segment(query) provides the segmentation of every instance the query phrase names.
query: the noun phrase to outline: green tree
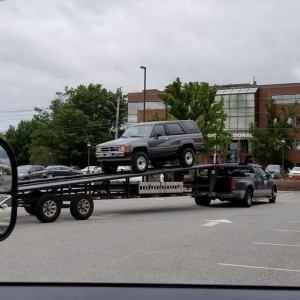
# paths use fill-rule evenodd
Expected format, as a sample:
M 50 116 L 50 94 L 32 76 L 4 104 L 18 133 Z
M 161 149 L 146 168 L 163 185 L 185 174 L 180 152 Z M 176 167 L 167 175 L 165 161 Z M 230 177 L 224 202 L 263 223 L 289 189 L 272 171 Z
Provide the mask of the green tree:
M 168 114 L 172 115 L 176 118 L 181 120 L 190 119 L 196 121 L 202 133 L 205 142 L 204 147 L 204 154 L 212 156 L 216 148 L 223 157 L 225 150 L 231 141 L 231 137 L 229 133 L 225 131 L 225 125 L 226 115 L 223 110 L 224 104 L 224 100 L 216 101 L 216 88 L 208 85 L 210 84 L 203 82 L 196 82 L 182 83 L 178 77 L 174 82 L 165 87 L 164 93 L 159 95 L 165 104 L 168 110 Z
M 281 164 L 282 158 L 282 147 L 284 147 L 284 155 L 286 160 L 289 155 L 289 152 L 292 147 L 294 138 L 293 137 L 295 130 L 295 121 L 297 113 L 297 104 L 296 102 L 288 108 L 282 106 L 278 107 L 273 99 L 266 104 L 267 114 L 267 128 L 259 128 L 257 124 L 255 123 L 250 124 L 250 131 L 252 135 L 252 140 L 251 138 L 253 156 L 255 157 L 258 162 L 268 164 L 268 163 Z M 284 145 L 282 142 L 284 140 Z
M 87 164 L 88 149 L 87 144 L 88 142 L 92 143 L 90 160 L 91 164 L 97 164 L 95 156 L 95 145 L 102 142 L 113 139 L 115 134 L 116 126 L 120 129 L 127 116 L 127 109 L 126 96 L 124 96 L 120 88 L 114 93 L 105 89 L 99 84 L 91 84 L 87 86 L 81 85 L 76 88 L 72 88 L 66 87 L 64 91 L 56 93 L 56 98 L 51 103 L 49 112 L 37 109 L 37 115 L 33 118 L 39 125 L 39 130 L 34 133 L 32 147 L 44 146 L 50 149 L 52 153 L 56 153 L 57 163 L 77 165 L 82 167 Z M 119 98 L 119 121 L 116 125 L 117 104 Z
M 32 140 L 32 133 L 36 130 L 37 130 L 38 125 L 34 120 L 30 120 L 28 121 L 22 120 L 18 125 L 17 127 L 11 126 L 9 128 L 6 132 L 5 135 L 6 139 L 11 146 L 15 154 L 18 166 L 19 165 L 28 164 L 29 160 L 29 151 Z

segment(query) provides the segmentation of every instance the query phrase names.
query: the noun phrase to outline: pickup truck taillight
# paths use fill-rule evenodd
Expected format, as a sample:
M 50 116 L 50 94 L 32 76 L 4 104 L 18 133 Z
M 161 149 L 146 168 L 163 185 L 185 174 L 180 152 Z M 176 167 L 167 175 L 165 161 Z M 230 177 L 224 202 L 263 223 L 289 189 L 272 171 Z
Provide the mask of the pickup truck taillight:
M 233 180 L 231 180 L 231 188 L 233 191 L 236 187 L 236 182 Z

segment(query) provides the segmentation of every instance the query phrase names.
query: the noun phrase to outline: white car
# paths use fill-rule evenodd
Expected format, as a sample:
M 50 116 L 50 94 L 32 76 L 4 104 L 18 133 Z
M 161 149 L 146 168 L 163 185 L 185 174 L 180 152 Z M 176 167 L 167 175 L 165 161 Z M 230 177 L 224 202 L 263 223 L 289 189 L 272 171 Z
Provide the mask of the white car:
M 88 168 L 89 170 L 89 174 L 101 173 L 102 172 L 101 167 L 97 166 L 88 166 L 90 167 L 85 167 L 85 168 L 81 170 L 82 174 L 88 174 Z
M 12 204 L 11 197 L 10 195 L 6 195 L 2 194 L 4 195 L 0 195 L 0 223 L 9 223 L 9 221 L 11 217 L 11 208 Z
M 289 172 L 289 176 L 290 178 L 294 177 L 298 177 L 299 176 L 300 178 L 300 167 L 296 167 L 292 168 Z

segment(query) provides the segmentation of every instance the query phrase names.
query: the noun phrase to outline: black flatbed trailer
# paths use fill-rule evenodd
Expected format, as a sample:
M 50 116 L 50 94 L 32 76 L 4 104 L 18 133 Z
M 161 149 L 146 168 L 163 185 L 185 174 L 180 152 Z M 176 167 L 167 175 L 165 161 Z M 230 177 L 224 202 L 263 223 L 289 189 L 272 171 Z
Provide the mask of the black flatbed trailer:
M 54 222 L 59 216 L 62 208 L 69 208 L 72 215 L 75 219 L 81 220 L 88 219 L 93 212 L 94 206 L 94 197 L 106 198 L 108 199 L 115 196 L 128 198 L 142 195 L 146 197 L 163 194 L 167 194 L 171 195 L 183 193 L 183 174 L 195 170 L 203 168 L 208 165 L 194 165 L 193 167 L 185 168 L 177 166 L 167 167 L 160 169 L 150 169 L 143 173 L 134 173 L 123 171 L 112 174 L 99 174 L 79 175 L 64 177 L 59 177 L 29 181 L 19 182 L 18 187 L 18 207 L 24 207 L 29 214 L 35 215 L 41 222 Z M 171 174 L 174 179 L 170 182 L 151 181 L 149 177 L 157 177 L 161 174 Z M 133 178 L 143 176 L 143 182 L 132 183 Z
M 116 197 L 118 198 L 123 197 L 127 198 L 140 196 L 147 197 L 157 195 L 190 195 L 195 198 L 196 205 L 203 205 L 208 203 L 199 202 L 199 198 L 208 193 L 215 193 L 216 188 L 222 189 L 218 183 L 219 172 L 229 164 L 197 164 L 191 167 L 186 168 L 175 166 L 158 169 L 150 169 L 143 173 L 134 173 L 123 171 L 112 174 L 99 174 L 79 175 L 31 181 L 19 182 L 18 187 L 18 207 L 24 207 L 29 214 L 35 215 L 42 222 L 54 222 L 59 216 L 62 208 L 69 208 L 72 215 L 75 219 L 82 220 L 88 219 L 93 212 L 94 206 L 94 197 L 108 199 Z M 160 174 L 169 175 L 174 178 L 170 181 L 160 182 L 157 178 Z M 134 177 L 139 177 L 143 175 L 143 181 L 133 182 Z M 189 179 L 185 180 L 184 174 L 189 174 Z M 153 181 L 151 177 L 156 177 L 156 181 Z M 206 179 L 203 183 L 203 175 Z

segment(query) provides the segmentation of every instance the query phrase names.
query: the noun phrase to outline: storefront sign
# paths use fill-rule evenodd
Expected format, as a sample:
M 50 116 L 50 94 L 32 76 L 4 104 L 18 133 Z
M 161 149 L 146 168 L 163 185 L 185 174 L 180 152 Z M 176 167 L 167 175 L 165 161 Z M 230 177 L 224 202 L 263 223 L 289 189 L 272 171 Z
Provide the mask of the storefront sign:
M 252 134 L 249 132 L 232 132 L 232 135 L 233 139 L 237 140 L 242 139 L 248 139 L 252 138 Z

